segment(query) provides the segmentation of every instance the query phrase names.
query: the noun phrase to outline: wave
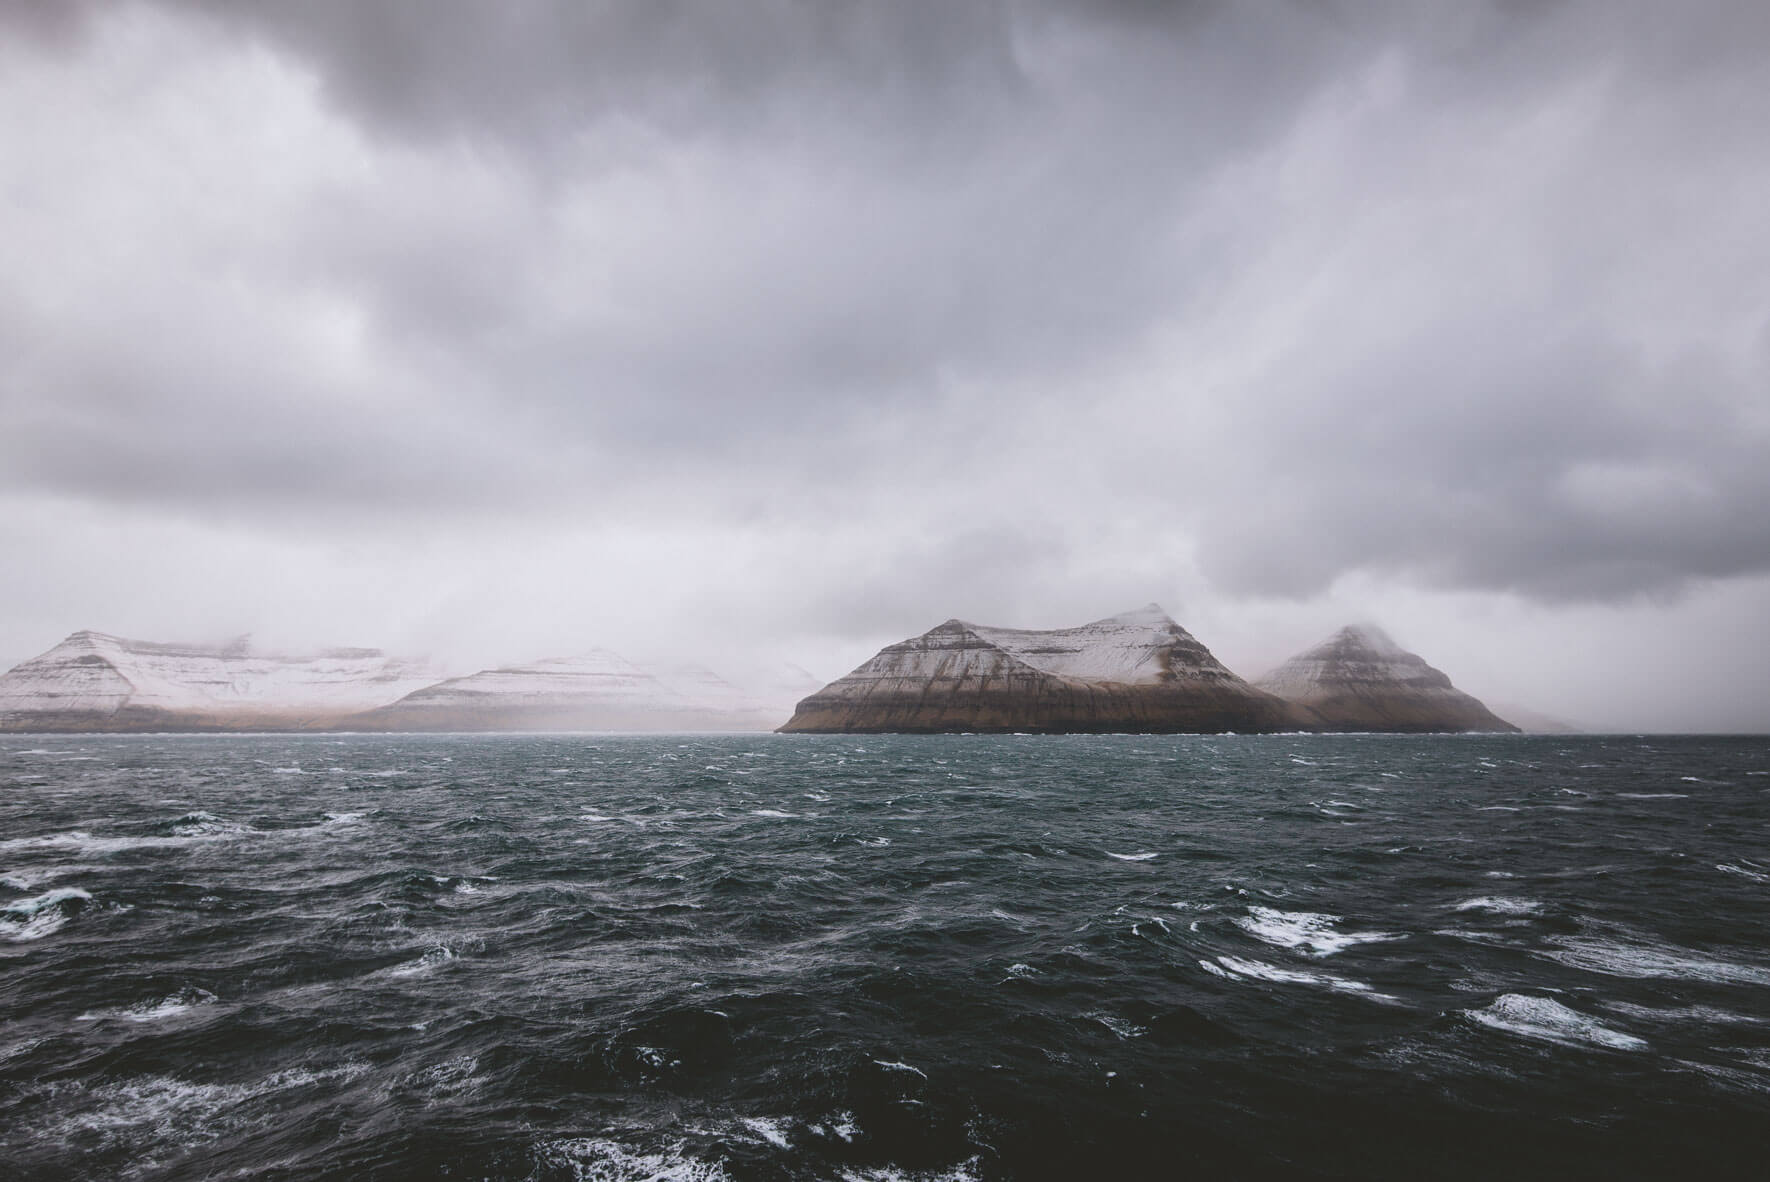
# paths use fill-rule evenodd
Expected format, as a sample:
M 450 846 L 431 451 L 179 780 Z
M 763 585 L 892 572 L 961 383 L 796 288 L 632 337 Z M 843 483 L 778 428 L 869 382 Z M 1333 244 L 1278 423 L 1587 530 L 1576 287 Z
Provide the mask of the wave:
M 1324 957 L 1361 943 L 1384 942 L 1405 939 L 1404 935 L 1382 932 L 1343 932 L 1334 930 L 1334 925 L 1343 921 L 1343 917 L 1313 912 L 1286 912 L 1262 906 L 1250 906 L 1248 916 L 1235 918 L 1234 923 L 1259 939 L 1275 946 L 1299 950 L 1312 957 Z
M 593 1137 L 547 1141 L 536 1146 L 534 1152 L 539 1167 L 557 1170 L 569 1170 L 581 1182 L 726 1182 L 730 1177 L 721 1164 L 689 1156 L 683 1140 L 659 1150 L 649 1151 L 627 1146 L 608 1138 Z
M 1277 983 L 1312 985 L 1392 1003 L 1400 1001 L 1391 995 L 1379 993 L 1369 984 L 1348 978 L 1322 973 L 1288 969 L 1262 962 L 1226 955 L 1217 957 L 1216 964 L 1201 960 L 1200 965 L 1214 975 L 1232 980 L 1253 979 Z
M 199 811 L 185 815 L 170 825 L 169 834 L 174 837 L 234 837 L 257 832 L 249 826 L 228 820 L 211 813 Z
M 1484 1026 L 1523 1037 L 1570 1046 L 1593 1045 L 1622 1050 L 1645 1050 L 1648 1046 L 1646 1040 L 1614 1030 L 1591 1018 L 1550 999 L 1521 994 L 1503 994 L 1483 1009 L 1463 1011 L 1465 1017 Z
M 1516 916 L 1541 914 L 1544 905 L 1536 900 L 1516 897 L 1490 896 L 1482 896 L 1469 899 L 1456 904 L 1454 910 L 1459 912 L 1472 911 L 1480 911 Z
M 110 1018 L 117 1018 L 134 1022 L 152 1022 L 186 1013 L 197 1007 L 217 1004 L 218 998 L 213 992 L 195 987 L 185 987 L 162 999 L 143 1002 L 118 1010 L 89 1012 L 80 1014 L 77 1020 L 89 1021 Z
M 1716 959 L 1681 947 L 1569 936 L 1551 939 L 1554 948 L 1539 951 L 1535 954 L 1572 967 L 1614 976 L 1639 979 L 1676 979 L 1735 985 L 1770 985 L 1770 968 Z
M 93 900 L 91 894 L 81 888 L 65 887 L 51 890 L 40 895 L 0 905 L 0 937 L 12 942 L 27 942 L 43 938 L 63 928 L 71 918 Z

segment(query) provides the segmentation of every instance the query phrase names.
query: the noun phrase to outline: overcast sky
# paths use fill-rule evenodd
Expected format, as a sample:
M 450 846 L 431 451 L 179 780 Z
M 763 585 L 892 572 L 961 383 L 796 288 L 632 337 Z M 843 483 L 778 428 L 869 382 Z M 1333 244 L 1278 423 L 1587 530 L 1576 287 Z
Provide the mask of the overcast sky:
M 794 660 L 827 679 L 949 616 L 1030 628 L 1068 625 L 1155 600 L 1248 677 L 1354 619 L 1378 622 L 1473 693 L 1600 727 L 1770 730 L 1770 4 L 1636 0 L 1451 0 L 1447 3 L 863 0 L 510 0 L 0 0 L 0 667 L 88 627 L 159 640 L 255 633 L 269 645 L 363 644 L 438 655 L 467 668 L 605 645 L 639 659 L 696 657 L 727 668 Z

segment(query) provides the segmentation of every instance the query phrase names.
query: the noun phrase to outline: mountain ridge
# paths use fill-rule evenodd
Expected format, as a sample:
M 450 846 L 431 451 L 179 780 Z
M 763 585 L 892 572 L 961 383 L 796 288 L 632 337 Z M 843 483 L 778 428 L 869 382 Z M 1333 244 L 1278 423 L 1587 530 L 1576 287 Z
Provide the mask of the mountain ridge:
M 1309 726 L 1308 714 L 1246 684 L 1158 606 L 1150 605 L 1067 629 L 1037 630 L 1001 628 L 951 619 L 918 636 L 885 647 L 869 661 L 800 702 L 783 733 L 1111 732 L 1272 731 Z

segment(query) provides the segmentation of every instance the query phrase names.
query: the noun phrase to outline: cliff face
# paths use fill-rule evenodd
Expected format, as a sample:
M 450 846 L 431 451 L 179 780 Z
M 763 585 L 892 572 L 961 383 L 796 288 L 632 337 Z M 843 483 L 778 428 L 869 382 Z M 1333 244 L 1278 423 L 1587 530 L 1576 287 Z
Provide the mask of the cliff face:
M 1070 629 L 1034 631 L 994 628 L 951 620 L 918 637 L 888 647 L 853 672 L 802 700 L 783 732 L 873 733 L 1022 732 L 1053 733 L 1124 732 L 1180 733 L 1253 732 L 1308 728 L 1314 721 L 1302 711 L 1252 687 L 1219 663 L 1206 648 L 1153 604 L 1142 609 Z
M 784 710 L 759 701 L 705 668 L 685 667 L 654 675 L 610 651 L 597 650 L 581 656 L 538 661 L 525 666 L 488 670 L 423 688 L 385 707 L 353 717 L 347 724 L 353 729 L 387 731 L 765 731 L 777 724 Z
M 1416 732 L 1515 731 L 1519 729 L 1490 712 L 1479 700 L 1456 689 L 1447 676 L 1415 654 L 1404 650 L 1378 628 L 1347 626 L 1319 645 L 1295 657 L 1255 683 L 1260 688 L 1313 711 L 1329 731 Z
M 366 649 L 342 649 L 296 656 L 254 653 L 243 641 L 224 646 L 162 645 L 83 630 L 0 677 L 0 731 L 37 731 L 303 729 L 324 727 L 350 714 L 394 700 L 435 678 L 429 669 Z

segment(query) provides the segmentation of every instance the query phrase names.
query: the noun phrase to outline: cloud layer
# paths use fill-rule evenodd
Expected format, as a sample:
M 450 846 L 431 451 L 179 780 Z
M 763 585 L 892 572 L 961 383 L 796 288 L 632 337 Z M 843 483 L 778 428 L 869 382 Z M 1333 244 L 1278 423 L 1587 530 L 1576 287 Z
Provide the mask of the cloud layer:
M 1049 624 L 1165 595 L 1209 616 L 1223 603 L 1339 601 L 1354 586 L 1450 597 L 1496 595 L 1550 614 L 1692 600 L 1718 580 L 1750 585 L 1770 571 L 1769 165 L 1759 111 L 1770 76 L 1770 18 L 1757 3 L 1228 4 L 940 3 L 225 3 L 215 0 L 49 5 L 0 3 L 0 253 L 0 526 L 24 537 L 45 514 L 112 534 L 126 521 L 186 538 L 154 601 L 206 597 L 183 566 L 245 546 L 410 589 L 423 571 L 488 616 L 553 582 L 599 579 L 598 611 L 636 625 L 668 610 L 707 614 L 782 647 L 821 636 L 859 645 L 969 611 Z M 23 619 L 48 622 L 72 577 L 19 568 L 11 576 Z M 351 631 L 372 623 L 347 577 L 311 622 Z M 517 542 L 543 550 L 496 573 L 476 558 Z M 467 611 L 433 604 L 419 637 Z

